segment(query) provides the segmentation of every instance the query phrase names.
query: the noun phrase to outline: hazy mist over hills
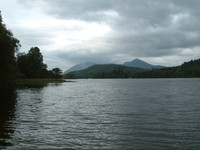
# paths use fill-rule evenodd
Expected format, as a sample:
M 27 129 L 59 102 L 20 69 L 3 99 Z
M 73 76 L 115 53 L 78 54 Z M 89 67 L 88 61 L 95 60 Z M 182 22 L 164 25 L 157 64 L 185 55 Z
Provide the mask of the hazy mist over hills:
M 84 63 L 75 65 L 70 68 L 64 72 L 64 74 L 74 71 L 82 70 L 92 66 L 96 63 L 90 62 L 86 62 Z
M 144 69 L 154 69 L 152 68 L 157 69 L 164 68 L 164 66 L 157 65 L 153 65 L 139 59 L 135 59 L 129 62 L 126 62 L 120 65 L 123 65 L 129 67 L 139 68 Z M 98 63 L 89 62 L 85 62 L 87 63 L 78 64 L 74 66 L 71 67 L 71 68 L 64 72 L 64 74 L 74 71 L 76 71 L 86 69 Z
M 165 67 L 161 66 L 161 68 L 155 66 L 147 63 L 138 59 L 136 59 L 130 62 L 129 62 L 124 63 L 128 65 L 132 65 L 131 67 L 129 66 L 112 64 L 96 65 L 94 65 L 86 69 L 70 72 L 66 74 L 64 74 L 64 78 L 189 78 L 200 77 L 200 59 L 194 60 L 192 60 L 188 62 L 186 62 L 179 66 L 173 67 Z M 133 67 L 133 65 L 135 65 L 138 67 Z M 144 67 L 142 68 L 137 68 L 139 67 Z M 145 67 L 149 69 L 144 69 Z M 150 67 L 154 67 L 152 68 L 150 70 Z
M 141 71 L 142 69 L 132 67 L 128 67 L 123 65 L 111 64 L 104 64 L 102 65 L 94 65 L 86 69 L 81 70 L 77 71 L 70 72 L 66 74 L 64 74 L 64 78 L 128 78 L 128 77 L 133 75 L 134 72 Z

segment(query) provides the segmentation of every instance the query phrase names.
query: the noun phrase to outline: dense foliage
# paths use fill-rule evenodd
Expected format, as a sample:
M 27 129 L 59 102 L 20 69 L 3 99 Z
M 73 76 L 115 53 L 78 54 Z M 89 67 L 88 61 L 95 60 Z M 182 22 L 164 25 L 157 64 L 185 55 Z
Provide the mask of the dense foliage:
M 142 69 L 135 68 L 133 67 L 129 67 L 121 65 L 109 64 L 105 64 L 107 65 L 95 65 L 86 69 L 78 71 L 76 71 L 65 74 L 64 75 L 63 77 L 66 78 L 128 78 L 132 76 L 133 76 L 134 72 L 141 71 Z
M 17 62 L 21 76 L 22 77 L 24 76 L 26 78 L 45 78 L 47 75 L 47 65 L 43 63 L 43 57 L 41 53 L 39 48 L 37 47 L 32 47 L 27 54 L 23 53 L 19 53 L 17 56 Z
M 15 52 L 17 52 L 19 47 L 20 47 L 19 40 L 14 37 L 11 31 L 7 29 L 5 24 L 4 24 L 0 12 L 0 91 L 9 91 L 14 88 L 14 81 L 16 73 L 17 68 L 16 65 Z
M 200 59 L 196 60 L 192 60 L 188 62 L 183 63 L 181 66 L 165 68 L 164 69 L 160 69 L 148 71 L 138 72 L 133 75 L 133 78 L 189 78 L 200 77 Z
M 19 53 L 17 56 L 17 62 L 19 70 L 18 78 L 38 79 L 39 78 L 53 78 L 57 79 L 63 77 L 61 76 L 62 72 L 60 68 L 54 68 L 51 70 L 47 70 L 47 65 L 43 63 L 43 56 L 38 47 L 32 47 L 28 52 L 27 54 L 23 53 Z
M 51 72 L 53 73 L 53 78 L 57 79 L 62 78 L 62 70 L 59 68 L 53 68 Z
M 23 53 L 18 53 L 16 59 L 15 55 L 19 48 L 20 47 L 19 40 L 14 37 L 11 31 L 7 29 L 5 24 L 4 24 L 0 12 L 0 92 L 5 91 L 11 91 L 11 89 L 14 89 L 15 82 L 14 82 L 16 78 L 37 78 L 35 79 L 42 78 L 52 78 L 57 79 L 62 77 L 62 73 L 61 69 L 57 68 L 53 68 L 52 70 L 47 70 L 47 65 L 43 63 L 43 56 L 38 47 L 33 47 L 29 50 L 27 54 Z

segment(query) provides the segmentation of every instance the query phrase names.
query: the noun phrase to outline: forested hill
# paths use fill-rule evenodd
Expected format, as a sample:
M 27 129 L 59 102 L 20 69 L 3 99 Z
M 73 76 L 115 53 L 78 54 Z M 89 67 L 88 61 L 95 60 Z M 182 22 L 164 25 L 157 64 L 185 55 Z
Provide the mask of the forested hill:
M 153 69 L 157 69 L 166 68 L 165 66 L 157 65 L 153 65 L 146 62 L 142 60 L 138 59 L 135 59 L 129 62 L 125 62 L 123 65 L 131 67 L 140 68 L 149 70 Z
M 186 62 L 179 66 L 159 69 L 147 70 L 132 67 L 128 67 L 121 65 L 109 64 L 103 65 L 95 65 L 86 69 L 78 71 L 71 72 L 64 75 L 63 77 L 66 78 L 189 78 L 200 77 L 200 59 L 196 60 L 192 60 L 188 62 Z
M 200 77 L 200 59 L 196 60 L 192 60 L 188 62 L 183 63 L 181 66 L 173 67 L 166 68 L 160 69 L 155 70 L 147 71 L 138 72 L 133 75 L 133 78 L 191 78 Z
M 110 64 L 106 64 L 104 65 L 95 65 L 86 69 L 78 71 L 76 71 L 65 74 L 64 75 L 63 77 L 66 78 L 128 78 L 132 76 L 133 76 L 134 73 L 142 70 L 142 69 L 131 67 L 127 67 L 122 65 Z

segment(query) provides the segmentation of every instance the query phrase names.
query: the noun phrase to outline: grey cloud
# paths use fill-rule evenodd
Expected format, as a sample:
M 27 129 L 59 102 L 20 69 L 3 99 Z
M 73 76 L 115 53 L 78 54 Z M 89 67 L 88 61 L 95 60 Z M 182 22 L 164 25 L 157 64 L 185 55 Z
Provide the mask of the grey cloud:
M 91 61 L 110 62 L 117 59 L 112 59 L 118 55 L 123 54 L 128 57 L 160 57 L 176 55 L 179 56 L 184 49 L 192 49 L 200 46 L 200 8 L 199 10 L 200 1 L 196 0 L 170 0 L 166 1 L 156 0 L 55 0 L 41 0 L 46 7 L 45 7 L 44 11 L 54 17 L 64 19 L 69 19 L 82 20 L 88 22 L 104 22 L 112 28 L 112 32 L 108 36 L 101 40 L 109 47 L 105 47 L 110 50 L 97 54 L 92 53 L 87 49 L 77 50 L 77 52 L 70 53 L 68 52 L 57 53 L 53 54 L 62 59 L 66 59 L 72 62 L 77 63 L 83 62 L 87 60 Z M 24 0 L 24 4 L 36 4 L 39 0 L 27 1 L 29 0 Z M 78 51 L 82 51 L 85 53 L 78 53 Z M 102 51 L 100 47 L 98 51 Z
M 15 29 L 16 33 L 15 31 L 15 36 L 19 39 L 22 46 L 22 48 L 24 51 L 28 51 L 30 48 L 31 47 L 38 46 L 42 46 L 49 45 L 51 41 L 51 38 L 54 37 L 54 34 L 50 32 L 46 32 L 42 30 L 39 30 L 35 31 L 34 29 L 30 29 L 21 27 L 13 27 L 13 29 Z
M 113 55 L 109 52 L 100 53 L 96 54 L 97 53 L 93 53 L 88 49 L 81 49 L 77 50 L 72 52 L 73 51 L 61 51 L 58 53 L 54 52 L 50 53 L 54 56 L 55 56 L 60 59 L 69 61 L 75 64 L 82 63 L 88 61 L 98 63 L 112 63 L 112 59 L 111 61 L 110 56 Z

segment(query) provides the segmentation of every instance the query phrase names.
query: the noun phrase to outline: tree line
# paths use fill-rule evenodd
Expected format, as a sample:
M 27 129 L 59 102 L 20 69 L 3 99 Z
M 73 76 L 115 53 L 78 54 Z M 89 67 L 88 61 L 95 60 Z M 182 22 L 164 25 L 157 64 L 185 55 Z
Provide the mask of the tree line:
M 186 62 L 179 66 L 173 67 L 169 67 L 165 68 L 148 70 L 131 67 L 128 67 L 116 65 L 95 65 L 86 69 L 78 71 L 70 72 L 66 74 L 63 75 L 63 78 L 69 79 L 76 78 L 199 78 L 200 76 L 200 59 L 196 59 L 198 60 L 192 60 L 188 62 Z
M 160 69 L 154 69 L 150 71 L 144 71 L 135 73 L 132 77 L 135 78 L 197 78 L 195 77 L 199 78 L 200 76 L 200 59 L 196 59 L 198 60 L 192 60 L 188 62 L 183 63 L 182 65 L 175 67 L 171 67 Z
M 124 66 L 125 65 L 109 64 L 105 64 L 101 65 L 94 65 L 86 69 L 77 71 L 70 72 L 66 74 L 63 75 L 63 78 L 69 79 L 80 78 L 131 78 L 133 76 L 135 72 L 142 71 L 143 69 L 136 68 L 132 67 Z
M 39 79 L 46 78 L 52 78 L 57 79 L 62 77 L 62 70 L 59 68 L 54 68 L 51 70 L 47 70 L 47 64 L 44 64 L 43 61 L 43 56 L 38 47 L 31 47 L 27 54 L 25 53 L 18 53 L 17 56 L 17 61 L 18 71 L 17 78 L 21 78 L 36 79 L 41 78 Z
M 8 91 L 13 88 L 14 88 L 14 81 L 17 69 L 15 53 L 17 52 L 20 46 L 19 41 L 18 39 L 14 38 L 12 32 L 6 28 L 6 26 L 3 22 L 3 20 L 0 11 L 0 90 L 1 92 Z
M 0 13 L 0 93 L 4 93 L 5 91 L 9 91 L 15 87 L 15 80 L 18 78 L 62 78 L 61 74 L 62 72 L 60 68 L 55 68 L 51 70 L 47 70 L 47 65 L 43 63 L 43 56 L 38 47 L 31 47 L 27 54 L 23 53 L 17 53 L 21 45 L 19 40 L 13 36 L 13 34 L 6 26 L 3 22 L 3 20 L 1 14 L 1 10 Z

